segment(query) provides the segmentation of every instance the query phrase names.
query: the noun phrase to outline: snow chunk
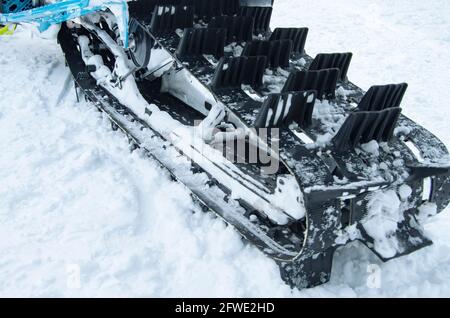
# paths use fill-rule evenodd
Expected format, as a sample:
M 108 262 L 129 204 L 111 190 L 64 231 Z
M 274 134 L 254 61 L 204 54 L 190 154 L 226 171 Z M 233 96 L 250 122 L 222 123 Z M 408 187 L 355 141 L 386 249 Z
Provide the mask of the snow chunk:
M 377 141 L 373 140 L 368 143 L 364 144 L 361 145 L 361 148 L 366 152 L 370 154 L 375 157 L 378 157 L 379 155 L 379 145 Z
M 374 248 L 382 257 L 389 258 L 395 256 L 399 251 L 399 245 L 394 233 L 398 230 L 398 225 L 403 219 L 403 214 L 400 208 L 401 201 L 394 190 L 388 190 L 386 191 L 373 194 L 368 203 L 368 215 L 362 220 L 362 224 L 367 234 L 374 239 Z
M 398 137 L 402 135 L 406 136 L 410 134 L 411 133 L 411 129 L 408 127 L 404 126 L 400 126 L 394 129 L 394 134 L 397 138 Z
M 340 86 L 340 87 L 336 89 L 336 92 L 338 96 L 347 97 L 347 96 L 352 94 L 353 92 L 354 94 L 354 91 L 345 89 L 344 87 Z
M 295 219 L 298 220 L 304 218 L 306 213 L 303 196 L 301 190 L 295 177 L 291 175 L 287 175 L 278 178 L 278 182 L 277 187 L 274 194 L 274 202 L 287 213 Z M 292 198 L 296 198 L 296 202 L 292 202 Z
M 358 228 L 357 229 L 357 224 L 354 224 L 349 226 L 344 229 L 339 231 L 337 238 L 335 240 L 335 244 L 339 245 L 343 245 L 350 241 L 353 241 L 359 238 L 361 238 L 361 234 Z
M 419 224 L 426 224 L 431 217 L 436 215 L 437 213 L 437 206 L 435 203 L 427 202 L 423 204 L 417 209 L 419 210 L 418 219 Z
M 399 196 L 402 201 L 406 201 L 411 195 L 412 194 L 412 190 L 411 187 L 405 184 L 404 184 L 399 187 L 398 192 Z

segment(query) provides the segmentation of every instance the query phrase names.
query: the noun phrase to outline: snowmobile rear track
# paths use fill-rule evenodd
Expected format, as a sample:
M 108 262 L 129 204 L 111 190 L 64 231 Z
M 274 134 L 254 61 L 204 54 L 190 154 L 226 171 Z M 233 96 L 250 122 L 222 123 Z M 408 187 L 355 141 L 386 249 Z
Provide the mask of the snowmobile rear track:
M 206 174 L 209 180 L 199 188 L 184 177 L 187 172 L 171 168 L 169 151 L 183 154 L 135 114 L 119 103 L 117 99 L 100 87 L 90 75 L 77 49 L 76 34 L 63 25 L 58 37 L 76 84 L 90 101 L 97 107 L 135 143 L 168 170 L 172 177 L 190 189 L 196 199 L 238 230 L 245 238 L 275 260 L 280 266 L 282 278 L 293 287 L 310 287 L 324 283 L 330 279 L 332 260 L 335 249 L 354 239 L 362 241 L 384 261 L 410 253 L 432 243 L 424 235 L 417 221 L 420 206 L 428 202 L 436 205 L 438 213 L 447 206 L 450 200 L 449 163 L 440 163 L 441 159 L 448 156 L 448 150 L 435 136 L 400 113 L 400 102 L 406 89 L 404 85 L 371 88 L 367 94 L 346 78 L 352 54 L 322 54 L 313 59 L 304 52 L 307 29 L 277 29 L 272 33 L 269 28 L 272 1 L 263 1 L 264 5 L 225 6 L 222 12 L 240 19 L 229 18 L 215 12 L 213 6 L 191 8 L 180 1 L 151 1 L 132 2 L 130 15 L 140 21 L 133 20 L 152 37 L 152 46 L 161 48 L 171 55 L 177 68 L 187 70 L 227 106 L 227 110 L 249 127 L 256 123 L 255 113 L 261 109 L 261 103 L 254 101 L 240 84 L 264 84 L 239 82 L 234 86 L 219 77 L 232 62 L 245 65 L 250 58 L 257 69 L 262 63 L 276 73 L 276 68 L 284 66 L 290 73 L 286 86 L 302 84 L 306 90 L 311 88 L 308 82 L 313 75 L 316 82 L 314 89 L 321 92 L 317 98 L 328 100 L 334 105 L 336 116 L 345 119 L 333 140 L 332 145 L 319 150 L 310 147 L 297 136 L 299 132 L 314 140 L 329 128 L 316 118 L 305 119 L 304 125 L 293 129 L 280 125 L 280 157 L 283 163 L 297 179 L 305 196 L 306 218 L 298 222 L 300 227 L 306 227 L 301 248 L 294 250 L 284 247 L 296 224 L 289 224 L 290 229 L 276 226 L 265 231 L 242 215 L 248 217 L 254 210 L 243 202 L 232 202 L 228 190 L 194 163 L 189 163 L 190 173 Z M 397 189 L 402 183 L 413 189 L 409 200 L 412 207 L 404 212 L 404 218 L 395 234 L 403 249 L 392 257 L 384 257 L 374 247 L 374 241 L 365 231 L 360 222 L 367 216 L 367 206 L 373 193 L 393 188 Z M 195 42 L 194 22 L 206 29 L 208 24 L 228 44 L 231 30 L 223 26 L 234 22 L 246 23 L 253 20 L 251 35 L 239 33 L 241 42 L 247 42 L 241 61 L 218 46 L 200 49 L 186 46 L 188 32 Z M 358 148 L 364 138 L 388 142 L 389 151 L 382 151 L 377 159 L 365 155 Z M 371 180 L 366 168 L 375 163 L 384 164 L 398 180 Z M 153 90 L 146 90 L 145 78 L 141 88 L 142 94 L 163 110 L 166 106 L 157 103 L 168 97 Z M 154 8 L 175 10 L 173 5 L 181 5 L 176 8 L 181 11 L 178 22 L 169 15 L 160 21 Z M 252 93 L 261 97 L 271 94 L 267 85 L 253 85 Z M 361 237 L 341 239 L 352 225 L 362 233 Z M 428 197 L 423 196 L 425 179 L 431 180 L 431 188 Z M 408 142 L 417 148 L 421 158 L 410 149 Z M 392 128 L 386 124 L 374 126 L 371 120 L 391 124 Z M 396 158 L 404 161 L 401 166 L 395 167 Z M 407 172 L 410 176 L 401 180 L 401 172 Z M 337 177 L 347 181 L 341 184 L 334 182 Z M 266 42 L 247 44 L 257 38 Z M 205 50 L 217 57 L 204 57 Z M 336 88 L 349 94 L 336 95 Z M 291 50 L 288 59 L 280 53 Z M 173 109 L 165 109 L 173 115 L 177 115 Z M 186 28 L 182 37 L 178 30 Z M 193 56 L 180 54 L 189 51 Z M 336 81 L 330 86 L 330 78 Z M 184 115 L 178 112 L 180 121 Z M 389 152 L 398 153 L 397 158 Z M 359 104 L 359 113 L 354 104 Z

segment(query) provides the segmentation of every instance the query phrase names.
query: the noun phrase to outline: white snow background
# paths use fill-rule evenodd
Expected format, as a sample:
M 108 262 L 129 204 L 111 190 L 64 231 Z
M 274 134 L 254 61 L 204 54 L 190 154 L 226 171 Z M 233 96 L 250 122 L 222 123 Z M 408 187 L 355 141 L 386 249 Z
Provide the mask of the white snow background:
M 91 297 L 113 296 L 188 297 L 202 296 L 211 297 L 319 297 L 450 296 L 450 217 L 448 209 L 425 227 L 435 244 L 408 256 L 383 264 L 363 246 L 356 243 L 341 249 L 336 253 L 331 283 L 304 291 L 291 290 L 280 278 L 276 264 L 253 247 L 243 242 L 237 233 L 210 215 L 205 214 L 191 201 L 188 190 L 173 181 L 153 162 L 136 152 L 130 153 L 126 138 L 119 132 L 112 131 L 108 122 L 89 103 L 77 103 L 72 89 L 61 95 L 72 83 L 66 81 L 68 74 L 61 51 L 55 42 L 31 37 L 20 28 L 15 37 L 0 37 L 0 296 Z M 424 126 L 450 146 L 449 106 L 450 94 L 450 2 L 446 0 L 340 0 L 275 0 L 272 26 L 308 26 L 310 31 L 306 47 L 309 54 L 352 51 L 355 55 L 349 72 L 350 80 L 366 89 L 375 84 L 406 82 L 410 85 L 403 103 L 404 113 Z M 380 278 L 380 284 L 374 284 L 373 269 Z

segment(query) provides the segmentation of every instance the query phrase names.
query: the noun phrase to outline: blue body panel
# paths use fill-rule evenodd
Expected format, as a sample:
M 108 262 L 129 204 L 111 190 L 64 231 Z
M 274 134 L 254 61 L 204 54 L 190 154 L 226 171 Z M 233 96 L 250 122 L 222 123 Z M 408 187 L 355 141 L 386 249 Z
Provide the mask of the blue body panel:
M 2 8 L 0 16 L 0 24 L 25 24 L 23 23 L 37 24 L 41 32 L 47 30 L 51 25 L 60 23 L 96 12 L 110 9 L 116 17 L 119 28 L 122 41 L 125 48 L 128 48 L 128 6 L 125 0 L 116 0 L 96 1 L 92 5 L 90 0 L 57 0 L 53 3 L 48 4 L 39 7 L 33 8 L 31 0 L 8 0 L 4 3 L 0 2 Z

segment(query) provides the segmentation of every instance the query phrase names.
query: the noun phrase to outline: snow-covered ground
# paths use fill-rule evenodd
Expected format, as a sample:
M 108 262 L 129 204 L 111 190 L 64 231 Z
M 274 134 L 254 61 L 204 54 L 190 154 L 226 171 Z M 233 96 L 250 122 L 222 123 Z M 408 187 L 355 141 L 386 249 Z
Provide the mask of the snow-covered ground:
M 107 121 L 88 103 L 77 103 L 68 76 L 60 48 L 53 42 L 30 38 L 27 32 L 19 30 L 16 37 L 0 39 L 0 296 L 237 296 L 297 297 L 324 296 L 450 296 L 450 215 L 448 209 L 425 228 L 436 244 L 412 255 L 383 264 L 361 245 L 355 244 L 341 249 L 336 255 L 331 283 L 305 291 L 291 291 L 280 279 L 277 266 L 253 247 L 245 244 L 235 232 L 213 217 L 205 214 L 191 201 L 188 190 L 173 181 L 154 163 L 137 152 L 130 153 L 127 141 L 121 133 L 112 131 Z M 355 55 L 349 74 L 352 81 L 367 89 L 370 85 L 407 81 L 410 86 L 404 101 L 404 113 L 426 127 L 450 145 L 449 109 L 450 57 L 450 3 L 446 0 L 340 0 L 276 0 L 272 26 L 307 26 L 311 28 L 306 50 L 313 55 L 319 52 L 352 51 Z

